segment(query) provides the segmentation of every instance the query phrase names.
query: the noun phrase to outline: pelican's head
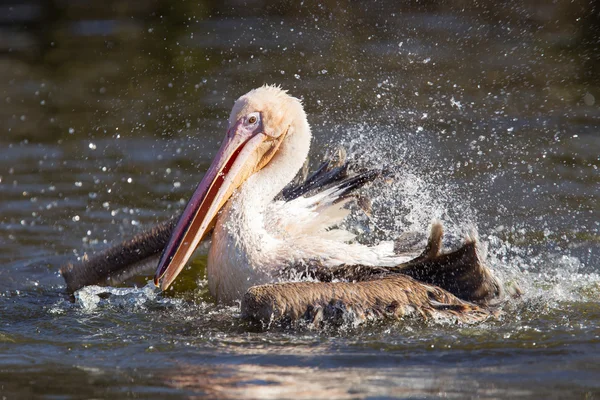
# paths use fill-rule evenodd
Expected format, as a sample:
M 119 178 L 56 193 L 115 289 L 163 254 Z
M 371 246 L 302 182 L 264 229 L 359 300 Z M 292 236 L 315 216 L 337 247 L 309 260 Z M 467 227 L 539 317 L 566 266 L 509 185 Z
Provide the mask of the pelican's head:
M 161 257 L 154 280 L 155 284 L 165 290 L 176 278 L 202 239 L 212 227 L 219 211 L 239 186 L 253 174 L 285 155 L 277 152 L 282 148 L 282 143 L 303 132 L 310 143 L 310 129 L 300 101 L 276 86 L 265 85 L 246 94 L 236 101 L 230 114 L 228 131 L 215 158 L 186 207 Z M 303 161 L 307 154 L 301 155 Z

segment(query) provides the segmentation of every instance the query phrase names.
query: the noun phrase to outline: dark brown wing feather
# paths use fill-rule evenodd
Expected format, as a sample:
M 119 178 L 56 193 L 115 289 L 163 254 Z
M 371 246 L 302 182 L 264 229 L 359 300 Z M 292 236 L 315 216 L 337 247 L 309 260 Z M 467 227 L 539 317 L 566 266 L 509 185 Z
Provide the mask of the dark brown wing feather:
M 344 198 L 357 189 L 387 173 L 385 170 L 375 169 L 354 173 L 349 173 L 349 162 L 345 162 L 341 165 L 337 166 L 333 165 L 330 161 L 326 161 L 311 175 L 305 181 L 298 185 L 289 185 L 284 188 L 278 197 L 283 200 L 288 201 L 295 199 L 301 196 L 314 194 L 332 187 L 337 187 L 340 191 L 338 201 Z
M 177 218 L 174 217 L 157 225 L 152 228 L 137 235 L 130 239 L 113 246 L 89 257 L 85 255 L 81 261 L 67 264 L 61 267 L 60 271 L 67 285 L 67 290 L 71 293 L 85 286 L 97 284 L 107 284 L 118 282 L 150 268 L 156 268 L 157 258 L 165 247 L 177 222 Z M 151 262 L 156 258 L 156 263 Z M 143 268 L 146 264 L 149 268 Z

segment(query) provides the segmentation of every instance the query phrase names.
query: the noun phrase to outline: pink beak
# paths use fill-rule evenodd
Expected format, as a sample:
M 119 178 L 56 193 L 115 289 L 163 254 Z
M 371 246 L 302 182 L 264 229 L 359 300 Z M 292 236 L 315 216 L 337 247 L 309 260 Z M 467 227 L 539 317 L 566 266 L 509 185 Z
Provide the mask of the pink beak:
M 155 286 L 160 286 L 162 290 L 166 290 L 177 277 L 201 241 L 211 229 L 219 211 L 227 201 L 233 192 L 255 169 L 261 157 L 259 147 L 269 137 L 262 132 L 262 126 L 258 126 L 252 130 L 246 128 L 241 119 L 229 130 L 214 160 L 184 210 L 160 259 L 154 279 Z

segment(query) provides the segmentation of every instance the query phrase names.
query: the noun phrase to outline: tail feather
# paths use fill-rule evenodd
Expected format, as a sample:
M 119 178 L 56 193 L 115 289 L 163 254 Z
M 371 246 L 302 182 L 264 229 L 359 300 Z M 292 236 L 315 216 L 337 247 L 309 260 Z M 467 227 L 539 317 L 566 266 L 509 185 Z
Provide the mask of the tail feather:
M 479 255 L 477 242 L 468 240 L 463 246 L 454 252 L 429 256 L 428 252 L 436 249 L 427 247 L 423 254 L 414 260 L 389 269 L 395 272 L 407 275 L 421 282 L 437 286 L 464 300 L 489 305 L 503 300 L 504 296 L 502 286 L 482 261 Z

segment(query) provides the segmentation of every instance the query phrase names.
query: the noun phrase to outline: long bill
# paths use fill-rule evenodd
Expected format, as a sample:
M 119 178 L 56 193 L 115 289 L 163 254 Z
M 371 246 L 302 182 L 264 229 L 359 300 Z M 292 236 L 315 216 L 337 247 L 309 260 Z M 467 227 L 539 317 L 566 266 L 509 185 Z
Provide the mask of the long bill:
M 275 152 L 282 138 L 274 139 L 262 132 L 257 133 L 245 131 L 238 123 L 228 131 L 216 157 L 192 196 L 179 220 L 167 245 L 160 259 L 153 282 L 163 290 L 167 289 L 181 271 L 201 241 L 214 225 L 214 221 L 219 211 L 230 197 L 235 189 L 241 185 L 249 176 L 267 163 Z

